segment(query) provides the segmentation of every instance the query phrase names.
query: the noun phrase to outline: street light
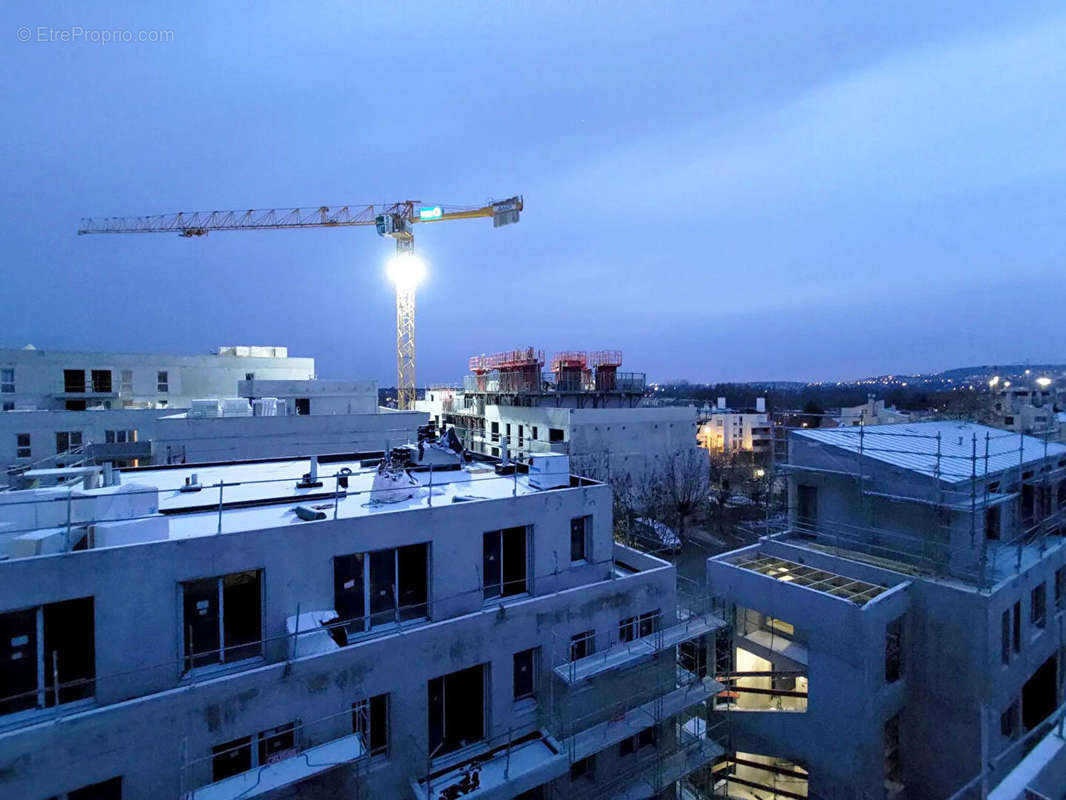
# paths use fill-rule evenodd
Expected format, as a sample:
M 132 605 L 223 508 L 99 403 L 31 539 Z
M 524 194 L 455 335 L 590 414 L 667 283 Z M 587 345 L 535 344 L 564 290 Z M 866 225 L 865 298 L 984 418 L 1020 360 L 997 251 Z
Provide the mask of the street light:
M 1052 383 L 1052 379 L 1045 376 L 1043 376 L 1036 379 L 1036 383 L 1042 388 L 1046 388 Z

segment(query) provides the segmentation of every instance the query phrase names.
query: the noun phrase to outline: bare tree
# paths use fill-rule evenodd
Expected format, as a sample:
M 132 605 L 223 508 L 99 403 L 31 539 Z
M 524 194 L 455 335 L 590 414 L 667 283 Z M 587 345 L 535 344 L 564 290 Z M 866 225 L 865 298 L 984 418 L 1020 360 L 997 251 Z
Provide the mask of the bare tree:
M 706 453 L 701 449 L 694 448 L 668 452 L 657 458 L 657 468 L 654 472 L 653 505 L 671 521 L 676 522 L 678 535 L 684 541 L 688 519 L 707 501 L 710 482 L 709 462 Z

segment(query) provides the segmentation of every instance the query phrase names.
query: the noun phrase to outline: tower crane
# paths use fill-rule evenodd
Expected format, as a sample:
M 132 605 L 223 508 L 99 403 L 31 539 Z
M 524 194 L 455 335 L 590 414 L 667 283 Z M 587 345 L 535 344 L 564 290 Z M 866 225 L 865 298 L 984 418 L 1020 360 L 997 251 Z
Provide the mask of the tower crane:
M 515 196 L 505 200 L 489 202 L 483 205 L 426 205 L 418 201 L 377 204 L 346 205 L 337 207 L 266 209 L 241 211 L 183 212 L 151 216 L 95 218 L 83 219 L 77 234 L 176 233 L 184 238 L 202 237 L 213 231 L 223 231 L 374 226 L 380 236 L 393 238 L 396 243 L 396 257 L 390 262 L 388 272 L 396 287 L 397 405 L 401 410 L 413 408 L 415 397 L 415 290 L 424 269 L 414 253 L 413 224 L 491 217 L 495 227 L 516 223 L 523 208 L 523 196 Z

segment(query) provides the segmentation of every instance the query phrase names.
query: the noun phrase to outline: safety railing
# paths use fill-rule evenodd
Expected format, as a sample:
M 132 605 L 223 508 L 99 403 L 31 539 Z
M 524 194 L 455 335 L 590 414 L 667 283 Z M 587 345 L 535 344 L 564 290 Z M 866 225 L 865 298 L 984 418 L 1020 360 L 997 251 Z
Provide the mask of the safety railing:
M 48 718 L 61 718 L 84 711 L 86 704 L 93 708 L 102 708 L 179 687 L 195 689 L 222 676 L 230 677 L 267 666 L 294 662 L 306 658 L 317 658 L 334 651 L 367 644 L 443 621 L 454 620 L 532 599 L 529 593 L 486 599 L 479 569 L 475 564 L 473 586 L 447 595 L 435 595 L 426 603 L 399 605 L 388 615 L 372 615 L 381 622 L 359 631 L 367 619 L 366 615 L 344 618 L 336 616 L 321 624 L 304 628 L 298 623 L 294 631 L 231 645 L 191 650 L 180 639 L 181 657 L 127 669 L 63 679 L 63 658 L 53 659 L 55 670 L 48 683 L 18 692 L 0 691 L 0 731 L 32 725 Z M 572 588 L 572 584 L 560 578 L 567 571 L 556 566 L 552 570 L 528 575 L 527 585 L 540 591 L 534 598 L 542 599 Z M 613 573 L 613 557 L 592 562 L 611 576 L 584 585 L 588 588 L 624 580 Z M 469 609 L 451 617 L 434 618 L 434 606 L 449 605 L 465 600 Z M 336 648 L 316 646 L 340 627 L 345 629 L 344 644 L 340 643 L 339 632 L 334 640 Z M 240 649 L 245 657 L 231 662 L 224 661 L 225 650 Z M 298 621 L 305 609 L 298 605 L 292 610 Z M 425 616 L 415 616 L 424 608 Z M 101 702 L 101 692 L 108 697 Z
M 93 543 L 89 535 L 92 526 L 104 523 L 141 521 L 195 514 L 203 515 L 204 529 L 193 536 L 204 536 L 224 533 L 225 512 L 249 508 L 314 503 L 310 521 L 340 518 L 341 505 L 364 497 L 375 510 L 387 511 L 392 505 L 384 499 L 393 488 L 352 488 L 349 482 L 360 475 L 372 480 L 372 470 L 357 473 L 338 471 L 332 474 L 318 474 L 320 486 L 273 496 L 247 497 L 247 487 L 285 485 L 290 488 L 301 479 L 299 475 L 274 478 L 217 482 L 172 488 L 133 488 L 134 484 L 117 493 L 112 486 L 106 492 L 84 489 L 74 481 L 36 491 L 48 491 L 48 496 L 21 497 L 17 492 L 0 492 L 0 518 L 10 521 L 0 532 L 0 561 L 39 555 L 14 556 L 4 546 L 20 535 L 51 529 L 66 539 L 59 550 L 67 552 L 90 548 Z M 487 481 L 510 483 L 510 496 L 539 491 L 529 484 L 527 473 L 517 467 L 508 475 L 468 473 L 460 483 L 448 479 L 456 470 L 414 466 L 407 471 L 417 482 L 409 487 L 427 507 L 433 507 L 435 497 L 452 484 L 471 488 L 461 496 L 465 501 L 493 499 L 477 495 L 477 484 Z M 566 479 L 572 488 L 597 483 L 568 473 L 548 471 L 537 475 L 546 479 Z M 123 504 L 136 498 L 145 498 L 152 510 L 146 514 L 123 509 Z M 200 504 L 173 502 L 193 495 L 204 499 Z M 213 524 L 208 521 L 208 514 L 213 515 Z M 233 494 L 240 486 L 244 491 Z
M 212 750 L 210 754 L 189 758 L 187 738 L 182 744 L 183 756 L 180 771 L 180 797 L 186 800 L 198 800 L 199 796 L 232 800 L 265 793 L 305 780 L 334 767 L 365 762 L 371 757 L 370 722 L 364 697 L 341 710 L 308 722 L 293 720 L 259 733 L 252 733 Z

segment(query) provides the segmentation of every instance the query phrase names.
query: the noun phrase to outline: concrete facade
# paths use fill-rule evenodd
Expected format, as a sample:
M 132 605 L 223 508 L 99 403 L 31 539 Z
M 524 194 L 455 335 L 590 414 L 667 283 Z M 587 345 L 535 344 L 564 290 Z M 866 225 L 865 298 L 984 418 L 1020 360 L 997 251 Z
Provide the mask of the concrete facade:
M 579 473 L 602 479 L 620 475 L 641 476 L 653 467 L 656 459 L 673 453 L 696 450 L 696 409 L 690 406 L 656 407 L 617 405 L 594 407 L 557 406 L 550 394 L 534 405 L 517 405 L 483 402 L 482 398 L 451 390 L 429 389 L 424 400 L 416 402 L 416 409 L 426 412 L 437 425 L 455 426 L 468 449 L 493 457 L 502 456 L 505 441 L 510 458 L 521 459 L 533 454 L 555 452 L 568 454 Z
M 377 382 L 372 380 L 349 381 L 333 380 L 265 380 L 257 378 L 251 381 L 243 380 L 238 382 L 237 395 L 252 400 L 259 398 L 275 398 L 284 402 L 284 413 L 280 408 L 278 414 L 301 415 L 370 414 L 378 410 L 378 391 Z
M 324 464 L 325 489 L 291 489 L 307 461 L 197 468 L 203 493 L 178 492 L 190 469 L 134 471 L 119 488 L 84 489 L 78 498 L 94 503 L 117 492 L 147 492 L 149 505 L 129 525 L 150 526 L 148 542 L 0 561 L 0 622 L 13 631 L 24 614 L 44 608 L 43 637 L 60 650 L 60 682 L 81 697 L 51 704 L 45 678 L 21 675 L 38 690 L 37 701 L 0 715 L 0 795 L 15 797 L 48 797 L 120 778 L 122 797 L 234 798 L 255 796 L 273 780 L 282 780 L 270 797 L 434 798 L 477 758 L 483 787 L 479 797 L 674 796 L 674 782 L 723 752 L 708 736 L 703 704 L 720 687 L 703 674 L 681 680 L 675 651 L 682 640 L 708 649 L 704 636 L 721 624 L 707 613 L 691 614 L 692 602 L 679 603 L 674 566 L 613 543 L 610 488 L 573 477 L 570 487 L 537 492 L 522 475 L 498 476 L 481 464 L 436 475 L 435 490 L 420 471 L 411 501 L 382 505 L 366 502 L 378 469 L 353 463 L 346 496 L 337 500 Z M 363 553 L 370 598 L 383 591 L 376 554 L 425 545 L 424 599 L 413 614 L 373 619 L 342 646 L 319 628 L 294 636 L 293 619 L 339 605 L 341 558 Z M 196 657 L 220 652 L 194 643 L 192 627 L 211 607 L 211 597 L 190 606 L 194 585 L 219 578 L 218 623 L 223 629 L 261 619 L 251 644 L 234 663 L 197 666 Z M 91 672 L 75 686 L 64 680 L 70 645 L 48 627 L 50 609 L 79 597 L 92 599 L 89 655 L 77 654 Z M 523 591 L 500 597 L 489 593 L 488 532 L 525 531 Z M 436 696 L 449 690 L 437 679 L 480 666 L 480 687 L 463 695 L 469 712 L 439 717 Z M 226 617 L 228 576 L 257 574 L 258 601 L 246 599 L 242 619 Z M 300 522 L 290 508 L 325 490 L 337 509 L 320 521 Z M 434 756 L 430 742 L 460 724 L 477 732 Z M 233 742 L 250 768 L 234 773 L 216 749 Z M 533 677 L 518 699 L 518 655 L 531 650 Z M 211 511 L 218 479 L 233 487 L 223 510 Z M 55 499 L 43 491 L 5 493 L 6 502 Z M 352 704 L 385 710 L 361 729 Z M 34 647 L 17 637 L 3 644 L 32 659 Z M 571 636 L 593 632 L 586 651 L 572 651 Z M 641 615 L 655 615 L 648 632 L 625 626 Z M 583 521 L 580 558 L 575 559 L 574 521 Z
M 418 427 L 428 421 L 425 413 L 384 410 L 366 413 L 290 416 L 193 418 L 152 410 L 127 410 L 101 411 L 25 411 L 0 414 L 0 471 L 42 462 L 54 462 L 60 445 L 78 443 L 83 450 L 90 445 L 102 446 L 96 456 L 97 461 L 109 460 L 121 466 L 138 464 L 142 466 L 376 451 L 416 440 Z
M 1032 440 L 1020 451 L 1017 438 L 975 425 L 928 423 L 885 426 L 844 433 L 793 431 L 789 442 L 789 526 L 754 546 L 715 557 L 707 563 L 710 589 L 735 609 L 734 656 L 763 658 L 771 671 L 798 674 L 807 688 L 802 710 L 780 707 L 783 696 L 765 701 L 765 708 L 728 709 L 736 748 L 801 763 L 808 770 L 810 796 L 846 799 L 882 796 L 917 798 L 950 796 L 980 773 L 984 748 L 1002 774 L 1021 753 L 1013 744 L 1026 732 L 1038 728 L 1062 701 L 1061 631 L 1066 621 L 1066 448 Z
M 49 410 L 99 407 L 112 409 L 131 408 L 188 408 L 193 399 L 233 396 L 238 382 L 253 374 L 256 379 L 306 380 L 314 377 L 314 358 L 289 358 L 286 348 L 264 347 L 226 347 L 211 355 L 188 355 L 74 352 L 31 349 L 0 349 L 0 410 Z

